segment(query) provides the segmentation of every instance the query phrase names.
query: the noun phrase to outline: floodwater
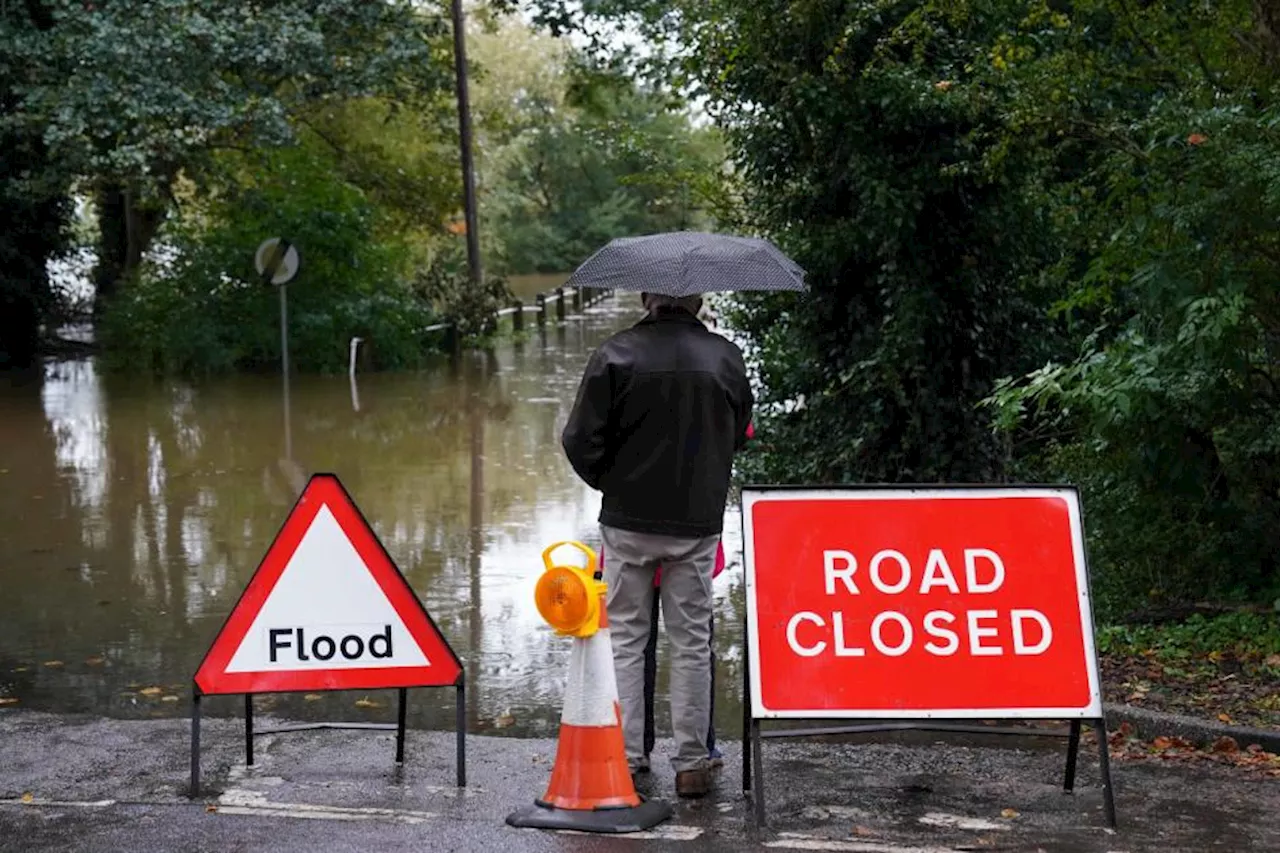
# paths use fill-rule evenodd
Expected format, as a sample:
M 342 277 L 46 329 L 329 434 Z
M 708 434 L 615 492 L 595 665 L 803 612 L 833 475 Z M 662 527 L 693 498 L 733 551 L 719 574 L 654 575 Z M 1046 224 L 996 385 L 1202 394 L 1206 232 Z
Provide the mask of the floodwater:
M 92 360 L 52 362 L 37 376 L 0 375 L 0 696 L 0 710 L 11 707 L 131 717 L 188 715 L 192 675 L 311 473 L 336 472 L 465 665 L 471 731 L 550 735 L 558 723 L 570 643 L 545 626 L 532 603 L 542 548 L 556 541 L 577 538 L 598 546 L 598 495 L 579 482 L 560 451 L 559 439 L 587 353 L 603 338 L 637 316 L 634 298 L 606 300 L 540 335 L 530 315 L 527 336 L 414 373 L 292 378 L 287 423 L 279 375 L 230 377 L 194 383 L 103 374 Z M 717 729 L 735 732 L 740 715 L 742 586 L 737 511 L 726 516 L 728 569 L 717 581 Z M 293 718 L 356 721 L 394 721 L 394 690 L 258 696 L 257 709 Z M 448 688 L 410 691 L 410 725 L 450 727 L 455 693 Z M 211 697 L 205 713 L 240 713 L 240 697 Z M 666 645 L 660 646 L 659 728 L 665 731 Z

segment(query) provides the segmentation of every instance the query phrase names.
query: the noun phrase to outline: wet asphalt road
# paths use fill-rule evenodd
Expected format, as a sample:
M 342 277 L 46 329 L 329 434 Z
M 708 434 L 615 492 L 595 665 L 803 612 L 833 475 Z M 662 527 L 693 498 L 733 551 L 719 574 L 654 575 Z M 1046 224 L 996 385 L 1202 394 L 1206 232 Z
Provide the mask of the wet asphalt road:
M 182 720 L 118 721 L 7 710 L 0 714 L 0 851 L 400 851 L 710 851 L 821 850 L 857 853 L 940 853 L 969 850 L 1087 853 L 1280 850 L 1280 784 L 1224 767 L 1126 762 L 1115 766 L 1120 830 L 1105 830 L 1093 751 L 1082 754 L 1076 794 L 1061 792 L 1062 743 L 1019 739 L 1016 750 L 991 737 L 939 744 L 920 737 L 875 743 L 765 742 L 769 826 L 757 832 L 740 791 L 740 765 L 735 743 L 724 743 L 728 760 L 711 799 L 677 803 L 675 819 L 642 837 L 584 836 L 507 828 L 504 817 L 543 793 L 555 754 L 555 741 L 469 736 L 468 788 L 454 788 L 454 740 L 450 733 L 410 731 L 406 765 L 396 768 L 390 733 L 333 731 L 267 735 L 257 740 L 256 767 L 244 768 L 241 724 L 231 719 L 205 720 L 202 797 L 188 799 L 189 727 Z M 659 761 L 647 792 L 673 801 L 671 771 Z

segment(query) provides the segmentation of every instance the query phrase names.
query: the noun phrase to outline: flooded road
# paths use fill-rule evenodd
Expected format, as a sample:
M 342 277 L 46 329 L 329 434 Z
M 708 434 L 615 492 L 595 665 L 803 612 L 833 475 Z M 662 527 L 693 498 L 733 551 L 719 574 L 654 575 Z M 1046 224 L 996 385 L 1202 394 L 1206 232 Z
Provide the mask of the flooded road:
M 103 375 L 91 360 L 50 363 L 40 377 L 0 376 L 0 696 L 18 700 L 9 706 L 130 717 L 187 715 L 192 674 L 263 555 L 309 474 L 327 470 L 339 475 L 467 668 L 471 729 L 507 734 L 552 734 L 557 725 L 570 641 L 555 636 L 536 613 L 532 595 L 543 546 L 565 538 L 598 545 L 598 496 L 576 479 L 558 444 L 586 355 L 601 339 L 638 316 L 635 299 L 607 299 L 566 324 L 514 341 L 415 373 L 293 378 L 287 437 L 279 375 L 239 376 L 192 383 Z M 736 512 L 730 511 L 726 534 L 730 566 L 716 583 L 721 696 L 717 698 L 718 729 L 737 730 L 739 668 L 741 577 Z M 390 721 L 395 713 L 392 691 L 259 697 L 260 709 L 299 718 Z M 452 725 L 452 690 L 412 691 L 410 723 L 423 728 Z M 239 713 L 239 697 L 214 697 L 206 703 L 209 713 Z M 666 688 L 665 645 L 660 650 L 659 691 Z M 664 703 L 659 728 L 667 729 Z

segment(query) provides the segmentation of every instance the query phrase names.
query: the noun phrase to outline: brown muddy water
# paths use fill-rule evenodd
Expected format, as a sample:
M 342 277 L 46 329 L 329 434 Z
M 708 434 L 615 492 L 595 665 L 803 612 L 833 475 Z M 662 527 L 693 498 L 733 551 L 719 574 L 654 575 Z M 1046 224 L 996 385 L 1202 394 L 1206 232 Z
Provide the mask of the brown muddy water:
M 578 481 L 559 449 L 559 438 L 587 354 L 600 340 L 638 316 L 635 298 L 607 299 L 563 325 L 527 335 L 417 373 L 292 378 L 287 433 L 280 376 L 236 376 L 192 383 L 103 374 L 92 359 L 51 362 L 33 376 L 0 375 L 0 707 L 138 717 L 188 715 L 192 675 L 311 472 L 337 473 L 466 666 L 471 731 L 550 735 L 558 723 L 570 642 L 553 634 L 536 612 L 532 597 L 543 547 L 561 539 L 579 539 L 598 546 L 598 495 Z M 740 718 L 742 580 L 738 513 L 731 509 L 726 518 L 727 571 L 717 580 L 717 728 L 728 736 Z M 393 721 L 394 691 L 259 696 L 260 710 L 303 720 Z M 410 724 L 420 727 L 452 726 L 453 690 L 415 690 L 410 693 Z M 665 642 L 659 652 L 659 730 L 667 732 Z M 240 713 L 238 696 L 207 699 L 208 713 Z

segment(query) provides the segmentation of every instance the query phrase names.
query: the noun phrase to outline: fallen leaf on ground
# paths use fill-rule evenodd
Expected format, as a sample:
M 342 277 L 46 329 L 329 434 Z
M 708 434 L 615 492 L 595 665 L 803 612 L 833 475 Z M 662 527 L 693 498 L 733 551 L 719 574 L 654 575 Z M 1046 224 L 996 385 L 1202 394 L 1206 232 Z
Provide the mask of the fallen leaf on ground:
M 1228 736 L 1223 736 L 1214 741 L 1211 748 L 1214 753 L 1235 753 L 1239 751 L 1238 743 L 1232 738 Z
M 852 833 L 853 835 L 866 837 L 876 835 L 875 831 L 866 826 L 856 825 L 853 829 Z
M 382 703 L 372 700 L 371 700 L 366 697 L 355 702 L 355 706 L 361 708 L 379 708 L 384 707 Z
M 513 725 L 516 721 L 514 715 L 511 714 L 509 710 L 498 716 L 495 720 L 494 724 L 495 728 L 505 728 Z
M 1266 666 L 1273 668 L 1280 669 L 1280 653 L 1272 654 L 1267 656 L 1264 662 Z
M 1218 720 L 1224 723 L 1229 724 L 1234 722 L 1232 718 L 1229 714 L 1223 713 L 1218 714 Z
M 64 662 L 60 660 L 52 660 L 44 662 L 44 666 L 52 668 L 56 668 L 64 666 Z
M 12 671 L 15 673 L 20 673 L 29 671 L 29 667 L 24 666 L 15 667 Z
M 175 695 L 166 695 L 161 698 L 161 702 L 179 702 L 179 697 Z
M 4 706 L 17 704 L 19 701 L 19 699 L 14 697 L 0 697 L 0 706 Z
M 1170 748 L 1173 746 L 1173 742 L 1171 738 L 1163 736 L 1159 736 L 1154 738 L 1151 743 L 1152 747 L 1158 750 L 1165 750 Z
M 155 686 L 143 688 L 139 692 L 145 696 L 152 696 L 161 694 L 163 691 L 162 687 Z
M 1006 808 L 1001 811 L 1001 817 L 1008 819 L 1017 818 L 1020 814 L 1017 810 L 1010 808 Z
M 93 666 L 97 666 L 105 664 L 105 659 L 99 656 L 95 656 L 86 659 L 85 662 L 88 665 Z
M 213 805 L 206 805 L 206 813 L 217 813 L 217 806 Z
M 21 797 L 21 802 L 25 804 L 31 804 L 34 800 L 33 794 L 29 792 L 24 792 Z
M 324 697 L 320 694 L 310 693 L 304 695 L 304 701 L 310 702 L 319 701 Z

